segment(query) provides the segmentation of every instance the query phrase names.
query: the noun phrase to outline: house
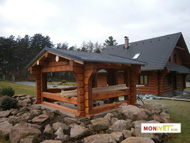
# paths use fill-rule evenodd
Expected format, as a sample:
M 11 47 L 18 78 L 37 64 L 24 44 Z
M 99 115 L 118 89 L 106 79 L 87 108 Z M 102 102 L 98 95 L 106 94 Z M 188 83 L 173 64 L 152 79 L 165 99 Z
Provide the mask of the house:
M 103 54 L 84 52 L 66 50 L 45 48 L 29 63 L 27 67 L 32 75 L 36 78 L 36 104 L 42 104 L 63 110 L 72 114 L 76 117 L 91 117 L 95 114 L 115 109 L 123 103 L 136 104 L 136 83 L 135 81 L 136 77 L 140 72 L 140 67 L 145 64 L 136 60 L 124 58 L 107 54 Z M 47 73 L 54 72 L 65 72 L 68 71 L 73 72 L 77 83 L 77 87 L 73 87 L 47 88 Z M 104 67 L 108 73 L 108 86 L 97 88 L 97 72 Z M 119 100 L 114 100 L 114 102 L 105 104 L 97 106 L 92 103 L 101 100 L 114 99 L 112 98 L 116 98 Z M 118 85 L 118 77 L 112 75 L 117 75 L 118 70 L 125 73 L 123 77 L 124 84 Z
M 186 75 L 190 73 L 189 66 L 190 68 L 190 57 L 189 52 L 184 39 L 182 33 L 177 33 L 140 41 L 129 43 L 129 39 L 125 36 L 125 44 L 115 46 L 107 47 L 103 52 L 104 54 L 108 54 L 136 60 L 147 63 L 148 64 L 141 68 L 141 74 L 137 76 L 137 84 L 145 86 L 143 87 L 139 87 L 140 93 L 148 94 L 161 95 L 169 92 L 173 92 L 175 90 L 182 90 L 186 87 L 185 81 Z M 99 80 L 101 84 L 102 77 Z M 99 72 L 99 76 L 102 76 L 101 74 Z M 121 83 L 124 81 L 120 81 Z

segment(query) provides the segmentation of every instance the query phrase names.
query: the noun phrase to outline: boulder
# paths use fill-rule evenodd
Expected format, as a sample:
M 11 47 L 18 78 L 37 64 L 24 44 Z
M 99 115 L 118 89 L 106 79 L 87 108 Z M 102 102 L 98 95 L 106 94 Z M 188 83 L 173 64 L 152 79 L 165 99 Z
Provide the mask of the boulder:
M 76 123 L 77 124 L 81 122 L 77 121 L 77 119 L 68 117 L 65 117 L 64 120 L 66 124 L 71 124 Z
M 45 126 L 44 133 L 52 134 L 53 132 L 53 130 L 50 124 L 48 124 Z
M 111 122 L 111 120 L 114 116 L 114 114 L 112 113 L 108 113 L 103 117 L 106 119 Z
M 29 111 L 28 107 L 22 107 L 21 109 L 20 107 L 20 112 L 25 113 L 23 112 L 28 112 Z
M 123 133 L 121 132 L 112 132 L 111 134 L 117 142 L 121 142 L 124 138 L 123 137 Z
M 62 141 L 58 140 L 45 140 L 40 143 L 62 143 Z
M 128 138 L 132 136 L 132 132 L 129 130 L 124 130 L 122 131 L 124 138 Z
M 95 131 L 99 131 L 108 129 L 110 125 L 109 121 L 107 119 L 103 118 L 97 118 L 92 120 L 91 121 L 91 122 L 93 126 Z
M 42 108 L 37 104 L 33 104 L 35 105 L 31 105 L 30 107 L 31 111 L 33 109 L 40 110 Z
M 8 120 L 8 118 L 0 118 L 0 123 Z
M 21 139 L 25 138 L 29 136 L 37 137 L 37 136 L 41 134 L 41 131 L 38 129 L 32 127 L 16 126 L 17 127 L 13 127 L 11 130 L 9 135 L 9 139 L 11 143 L 20 143 Z
M 4 117 L 8 117 L 10 115 L 11 111 L 12 110 L 8 110 L 4 111 L 0 111 L 0 118 Z
M 30 113 L 26 112 L 27 113 L 23 113 L 20 117 L 20 121 L 28 121 L 30 118 Z
M 35 116 L 39 116 L 42 112 L 40 109 L 32 108 L 30 108 L 30 114 L 33 119 Z
M 97 135 L 92 135 L 85 138 L 84 139 L 84 143 L 117 143 L 113 136 L 109 134 L 95 134 Z
M 165 112 L 161 112 L 163 113 L 160 113 L 160 121 L 164 123 L 170 123 L 171 121 L 170 119 L 170 115 Z
M 59 127 L 57 131 L 56 132 L 55 131 L 56 139 L 64 140 L 64 141 L 68 140 L 69 136 L 68 138 L 68 135 L 64 135 L 62 127 Z
M 111 120 L 111 124 L 115 123 L 118 119 L 118 118 L 113 117 Z
M 53 123 L 52 127 L 54 131 L 58 131 L 56 130 L 60 127 L 64 130 L 68 130 L 69 128 L 66 124 L 59 122 L 55 122 L 57 123 Z
M 49 116 L 44 114 L 42 114 L 32 119 L 32 122 L 37 123 L 41 123 L 45 121 L 49 118 Z
M 89 129 L 84 127 L 84 126 L 79 125 L 75 124 L 73 124 L 70 131 L 70 137 L 73 138 L 77 138 L 82 137 L 88 134 L 89 134 Z
M 10 110 L 12 115 L 15 115 L 19 112 L 18 109 L 12 109 Z
M 122 143 L 154 143 L 154 141 L 152 139 L 144 137 L 130 137 L 126 139 L 121 142 Z
M 152 117 L 153 120 L 160 122 L 161 120 L 160 115 L 158 114 L 153 114 Z
M 133 125 L 133 123 L 128 121 L 122 120 L 116 120 L 118 121 L 114 122 L 114 124 L 110 126 L 109 130 L 117 132 L 122 132 L 120 131 L 125 130 L 130 129 Z
M 161 107 L 160 107 L 162 111 L 163 112 L 168 113 L 168 111 L 166 105 L 161 105 Z
M 42 127 L 40 125 L 28 123 L 26 122 L 19 122 L 21 123 L 14 125 L 17 126 L 30 127 L 40 129 Z
M 29 105 L 27 104 L 31 104 L 31 100 L 27 98 L 23 100 L 18 100 L 17 106 L 21 107 L 25 107 Z
M 131 105 L 127 105 L 129 106 L 123 106 L 117 110 L 119 111 L 119 112 L 124 114 L 127 118 L 128 119 L 130 119 L 134 121 L 135 120 L 141 120 L 145 119 L 145 121 L 148 117 L 148 116 L 144 110 L 143 109 L 139 109 L 138 107 Z
M 0 135 L 6 138 L 8 138 L 10 132 L 12 127 L 14 127 L 7 121 L 3 121 L 5 122 L 1 122 L 0 125 Z
M 51 111 L 49 110 L 45 110 L 41 112 L 43 113 L 42 114 L 48 115 L 47 116 L 51 119 L 53 119 L 54 115 L 55 114 Z
M 14 116 L 9 116 L 8 121 L 13 124 L 15 124 L 21 122 L 21 117 L 19 115 L 18 117 Z
M 16 94 L 12 96 L 15 98 L 20 97 L 18 98 L 22 97 L 25 97 L 27 95 L 23 94 Z
M 142 107 L 145 109 L 149 110 L 151 113 L 152 114 L 157 114 L 161 113 L 162 110 L 160 109 L 162 109 L 160 105 L 158 104 L 148 103 L 150 104 L 144 104 Z
M 20 140 L 20 143 L 35 143 L 39 142 L 37 137 L 32 135 L 30 136 L 28 136 Z

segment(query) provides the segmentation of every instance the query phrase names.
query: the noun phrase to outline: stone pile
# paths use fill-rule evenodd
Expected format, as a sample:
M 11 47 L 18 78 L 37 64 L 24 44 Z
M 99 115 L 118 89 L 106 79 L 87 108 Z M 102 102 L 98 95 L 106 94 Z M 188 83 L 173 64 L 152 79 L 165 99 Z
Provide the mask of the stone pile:
M 26 95 L 17 95 L 13 96 L 18 100 L 18 108 L 4 111 L 0 111 L 0 135 L 10 140 L 11 143 L 56 143 L 69 142 L 100 143 L 115 143 L 119 142 L 126 143 L 160 143 L 164 141 L 164 134 L 145 134 L 141 133 L 141 123 L 166 123 L 171 122 L 170 115 L 169 115 L 165 106 L 156 104 L 146 104 L 142 106 L 139 105 L 137 106 L 122 104 L 118 110 L 101 116 L 95 117 L 92 119 L 84 118 L 80 119 L 72 118 L 68 117 L 57 110 L 51 111 L 43 107 L 34 104 L 35 100 L 35 97 Z

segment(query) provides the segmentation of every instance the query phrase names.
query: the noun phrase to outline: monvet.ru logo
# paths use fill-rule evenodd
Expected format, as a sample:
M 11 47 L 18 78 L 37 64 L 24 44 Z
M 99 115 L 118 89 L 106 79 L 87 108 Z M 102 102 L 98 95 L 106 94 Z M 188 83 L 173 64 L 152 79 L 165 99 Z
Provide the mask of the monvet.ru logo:
M 141 133 L 181 133 L 181 123 L 141 123 Z

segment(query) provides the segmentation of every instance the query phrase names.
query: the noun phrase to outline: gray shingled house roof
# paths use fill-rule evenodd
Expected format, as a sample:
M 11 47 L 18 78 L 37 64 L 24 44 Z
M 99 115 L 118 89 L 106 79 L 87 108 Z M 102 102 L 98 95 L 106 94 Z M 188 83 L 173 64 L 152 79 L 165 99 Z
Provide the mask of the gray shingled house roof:
M 185 66 L 177 65 L 166 65 L 166 69 L 167 68 L 171 71 L 177 71 L 177 72 L 182 74 L 186 73 L 190 73 L 190 69 L 186 68 Z
M 103 50 L 103 53 L 106 54 L 115 55 L 132 59 L 137 54 L 139 54 L 137 60 L 142 61 L 147 63 L 148 64 L 144 67 L 141 67 L 142 70 L 161 70 L 165 68 L 166 66 L 166 64 L 174 49 L 180 38 L 185 42 L 183 38 L 182 33 L 174 33 L 176 34 L 167 35 L 155 38 L 139 41 L 130 43 L 129 46 L 128 50 L 124 48 L 125 45 L 123 44 L 109 47 Z M 185 59 L 186 61 L 190 63 L 189 52 L 186 52 L 188 59 Z M 187 48 L 186 46 L 186 50 L 188 51 Z M 184 44 L 185 46 L 187 45 L 185 44 Z
M 47 51 L 58 55 L 63 56 L 70 58 L 74 60 L 90 62 L 94 62 L 109 63 L 113 63 L 128 64 L 143 65 L 147 64 L 146 63 L 131 59 L 130 59 L 123 57 L 116 56 L 107 54 L 97 53 L 84 52 L 78 51 L 66 50 L 50 48 L 44 48 L 27 66 L 27 68 L 31 66 L 41 55 Z

